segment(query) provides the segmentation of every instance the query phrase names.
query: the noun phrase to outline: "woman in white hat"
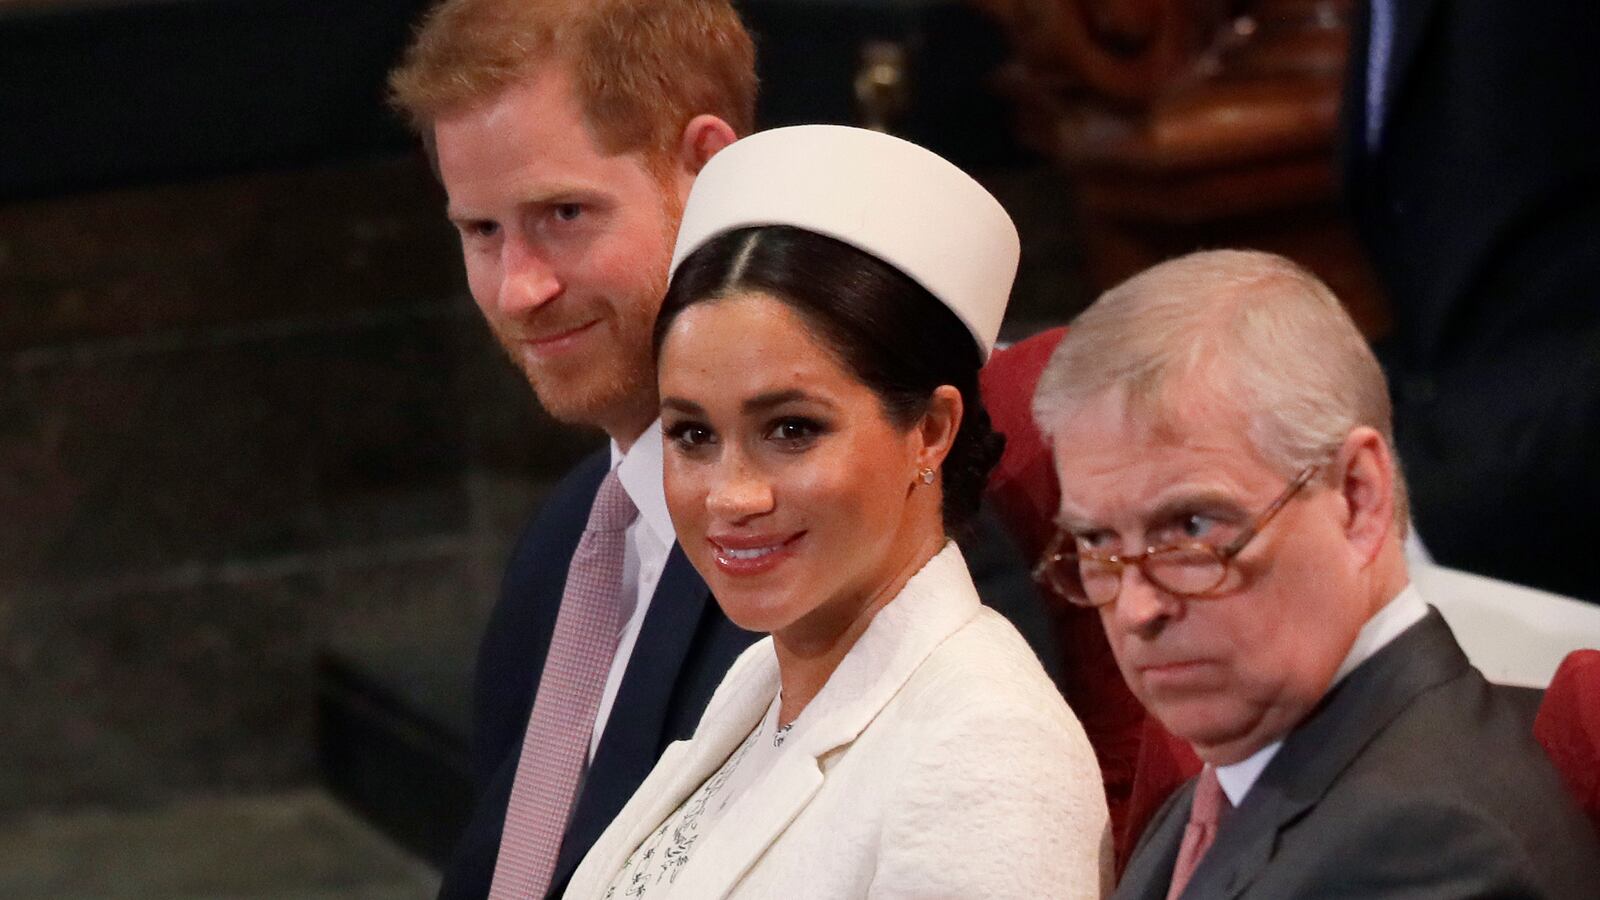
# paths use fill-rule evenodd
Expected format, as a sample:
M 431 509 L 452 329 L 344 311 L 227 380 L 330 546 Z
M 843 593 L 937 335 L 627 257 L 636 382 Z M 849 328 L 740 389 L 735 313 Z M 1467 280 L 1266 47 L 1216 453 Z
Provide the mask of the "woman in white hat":
M 692 739 L 672 745 L 573 875 L 568 898 L 1097 897 L 1108 881 L 1110 840 L 1099 769 L 1081 727 L 1013 626 L 980 604 L 962 556 L 948 534 L 970 515 L 1001 446 L 980 403 L 977 375 L 998 331 L 1019 255 L 1016 231 L 996 200 L 957 168 L 920 147 L 882 134 L 834 126 L 807 126 L 762 132 L 722 150 L 699 175 L 687 204 L 656 334 L 668 504 L 682 547 L 732 622 L 771 636 L 750 648 L 727 673 Z

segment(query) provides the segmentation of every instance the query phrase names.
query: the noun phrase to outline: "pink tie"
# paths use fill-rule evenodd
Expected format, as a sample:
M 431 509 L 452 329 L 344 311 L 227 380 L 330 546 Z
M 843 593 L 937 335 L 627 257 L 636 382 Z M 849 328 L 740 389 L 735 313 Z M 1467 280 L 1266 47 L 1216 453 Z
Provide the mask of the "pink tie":
M 519 759 L 489 896 L 490 900 L 538 900 L 547 894 L 584 765 L 597 711 L 622 628 L 635 603 L 621 594 L 626 529 L 638 514 L 613 469 L 600 484 L 586 528 L 570 562 L 566 584 Z
M 1167 900 L 1175 900 L 1182 895 L 1199 863 L 1214 842 L 1220 814 L 1232 808 L 1220 785 L 1214 767 L 1207 765 L 1197 780 L 1189 818 L 1176 860 Z

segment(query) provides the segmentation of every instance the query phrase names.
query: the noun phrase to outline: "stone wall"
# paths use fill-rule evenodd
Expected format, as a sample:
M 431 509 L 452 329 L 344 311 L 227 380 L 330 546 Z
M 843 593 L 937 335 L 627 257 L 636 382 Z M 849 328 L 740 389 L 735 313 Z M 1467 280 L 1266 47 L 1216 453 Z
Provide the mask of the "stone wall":
M 0 711 L 0 817 L 28 807 L 139 804 L 183 793 L 274 787 L 313 778 L 311 661 L 329 638 L 431 635 L 464 655 L 492 597 L 505 545 L 547 477 L 596 444 L 596 437 L 551 425 L 496 350 L 463 291 L 455 240 L 440 215 L 443 199 L 422 161 L 409 157 L 11 204 L 0 209 Z

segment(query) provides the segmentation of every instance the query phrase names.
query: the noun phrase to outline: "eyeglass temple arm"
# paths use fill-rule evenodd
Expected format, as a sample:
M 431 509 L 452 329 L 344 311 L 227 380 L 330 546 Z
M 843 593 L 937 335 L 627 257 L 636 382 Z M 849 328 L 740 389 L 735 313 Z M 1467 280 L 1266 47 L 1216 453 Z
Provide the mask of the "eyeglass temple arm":
M 1277 498 L 1242 532 L 1233 540 L 1222 548 L 1221 553 L 1224 559 L 1231 559 L 1239 553 L 1309 481 L 1311 477 L 1320 466 L 1313 465 L 1305 467 Z

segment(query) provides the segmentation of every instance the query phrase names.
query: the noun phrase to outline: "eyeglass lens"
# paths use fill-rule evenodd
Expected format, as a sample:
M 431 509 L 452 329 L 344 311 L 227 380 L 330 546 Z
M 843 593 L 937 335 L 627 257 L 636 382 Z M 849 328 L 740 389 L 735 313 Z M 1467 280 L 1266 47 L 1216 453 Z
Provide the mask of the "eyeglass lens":
M 1161 589 L 1178 595 L 1201 594 L 1213 589 L 1226 577 L 1225 563 L 1215 549 L 1202 545 L 1159 548 L 1133 562 L 1092 557 L 1067 557 L 1059 563 L 1063 569 L 1076 565 L 1079 586 L 1075 592 L 1080 594 L 1092 604 L 1099 605 L 1111 602 L 1119 593 L 1125 565 L 1139 564 L 1144 576 Z M 1062 572 L 1068 578 L 1056 580 L 1071 582 L 1072 572 Z

